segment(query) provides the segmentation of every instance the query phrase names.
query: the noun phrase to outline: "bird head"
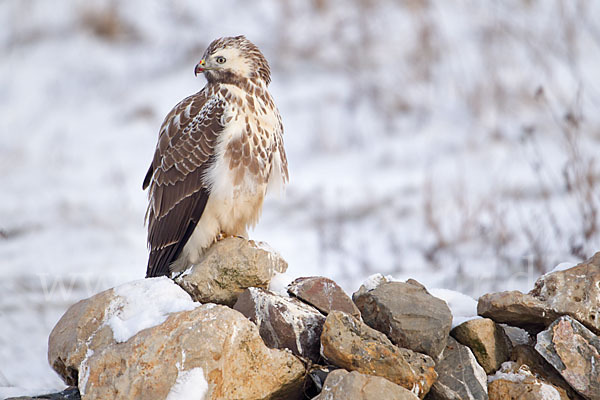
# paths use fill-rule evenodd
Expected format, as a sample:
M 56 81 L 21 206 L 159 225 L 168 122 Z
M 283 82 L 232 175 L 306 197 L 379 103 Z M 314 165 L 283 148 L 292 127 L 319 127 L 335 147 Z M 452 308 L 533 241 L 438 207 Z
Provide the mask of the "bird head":
M 194 73 L 197 75 L 202 72 L 209 82 L 233 83 L 237 80 L 251 79 L 249 80 L 263 80 L 267 85 L 270 81 L 270 69 L 268 63 L 263 55 L 256 46 L 243 36 L 238 36 L 234 37 L 226 37 L 214 40 L 208 47 L 204 54 L 202 60 L 195 66 Z

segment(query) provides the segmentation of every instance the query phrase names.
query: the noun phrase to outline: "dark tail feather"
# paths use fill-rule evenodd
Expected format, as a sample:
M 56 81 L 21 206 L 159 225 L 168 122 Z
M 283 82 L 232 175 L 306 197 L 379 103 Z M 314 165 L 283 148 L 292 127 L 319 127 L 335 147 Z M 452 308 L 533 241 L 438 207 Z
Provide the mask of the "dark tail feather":
M 182 237 L 178 242 L 160 249 L 151 250 L 149 257 L 146 275 L 147 278 L 170 275 L 170 266 L 180 255 L 185 245 L 192 234 L 198 223 L 206 205 L 208 198 L 208 193 L 203 191 L 202 195 L 197 197 L 197 199 L 192 216 Z

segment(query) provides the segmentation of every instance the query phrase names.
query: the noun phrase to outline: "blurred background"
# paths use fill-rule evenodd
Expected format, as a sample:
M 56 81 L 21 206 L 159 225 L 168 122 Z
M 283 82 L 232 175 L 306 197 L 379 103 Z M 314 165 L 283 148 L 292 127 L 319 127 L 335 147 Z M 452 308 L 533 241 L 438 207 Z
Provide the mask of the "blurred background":
M 415 278 L 427 286 L 454 289 L 476 298 L 485 292 L 514 289 L 528 291 L 537 277 L 561 262 L 579 262 L 600 249 L 600 2 L 579 0 L 436 1 L 348 0 L 225 0 L 220 2 L 137 0 L 1 0 L 0 11 L 0 396 L 61 390 L 64 385 L 46 363 L 47 335 L 68 306 L 101 290 L 144 276 L 147 257 L 143 222 L 147 199 L 140 186 L 150 161 L 162 119 L 179 100 L 203 87 L 204 79 L 192 73 L 206 46 L 217 37 L 244 34 L 261 48 L 274 70 L 271 89 L 284 121 L 291 180 L 285 197 L 268 199 L 261 222 L 250 237 L 268 242 L 288 260 L 290 276 L 326 275 L 352 293 L 368 275 L 378 272 L 400 279 Z

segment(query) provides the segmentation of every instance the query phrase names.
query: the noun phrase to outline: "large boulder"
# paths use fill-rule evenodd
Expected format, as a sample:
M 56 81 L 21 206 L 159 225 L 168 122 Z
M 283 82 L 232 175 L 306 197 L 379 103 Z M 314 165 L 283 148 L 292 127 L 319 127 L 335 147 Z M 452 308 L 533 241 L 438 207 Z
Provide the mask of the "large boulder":
M 352 297 L 361 312 L 364 321 L 373 328 L 386 334 L 395 345 L 429 355 L 435 360 L 439 359 L 444 348 L 451 328 L 452 316 L 446 302 L 428 293 L 424 286 L 413 280 L 402 282 L 383 282 L 371 290 L 364 286 Z
M 568 316 L 563 316 L 558 319 L 545 330 L 537 335 L 537 343 L 535 348 L 563 377 L 570 386 L 587 399 L 600 400 L 600 338 L 579 322 Z
M 82 399 L 157 399 L 174 398 L 176 393 L 190 393 L 210 399 L 296 398 L 301 396 L 305 370 L 302 362 L 289 352 L 266 348 L 255 325 L 238 312 L 225 306 L 194 303 L 186 292 L 166 277 L 135 281 L 101 293 L 75 305 L 62 317 L 50 337 L 49 354 L 52 365 L 59 365 L 58 372 L 69 372 L 62 377 L 67 381 L 76 377 Z
M 78 382 L 79 366 L 88 353 L 107 346 L 115 342 L 111 328 L 104 324 L 109 305 L 116 296 L 112 288 L 86 299 L 80 301 L 69 308 L 51 331 L 48 342 L 48 360 L 51 367 L 59 374 L 66 384 L 76 386 Z
M 511 352 L 511 343 L 503 328 L 490 319 L 483 318 L 469 320 L 456 327 L 451 331 L 451 335 L 460 343 L 469 347 L 479 363 L 484 369 L 487 374 L 491 374 L 497 370 L 503 363 L 509 359 Z
M 485 372 L 482 367 L 478 364 L 470 349 L 466 346 L 462 345 L 450 336 L 444 351 L 442 360 L 436 366 L 436 371 L 439 377 L 433 385 L 427 398 L 433 400 L 484 400 L 488 398 L 487 391 L 487 377 Z
M 247 288 L 257 287 L 266 289 L 275 273 L 285 272 L 287 268 L 287 263 L 279 254 L 265 243 L 252 241 L 237 237 L 230 237 L 217 242 L 208 249 L 198 264 L 194 265 L 175 278 L 176 282 L 198 302 L 205 303 L 214 303 L 234 306 L 238 296 Z
M 419 398 L 408 390 L 385 379 L 377 376 L 367 375 L 355 371 L 349 372 L 340 368 L 330 373 L 327 377 L 321 393 L 312 400 L 384 400 L 415 400 Z
M 160 277 L 135 281 L 104 291 L 71 306 L 60 319 L 51 332 L 48 343 L 48 359 L 51 366 L 63 379 L 68 385 L 76 385 L 79 380 L 79 367 L 83 360 L 92 354 L 115 343 L 125 341 L 139 330 L 159 324 L 165 320 L 170 312 L 194 309 L 198 304 L 194 303 L 188 294 L 166 277 Z
M 349 314 L 339 311 L 333 311 L 329 313 L 323 328 L 323 332 L 321 336 L 321 347 L 323 356 L 333 364 L 345 369 L 382 377 L 390 381 L 410 390 L 422 399 L 438 376 L 434 370 L 435 364 L 430 357 L 394 346 L 385 335 L 371 328 Z
M 478 313 L 497 322 L 505 323 L 523 328 L 536 333 L 544 329 L 562 315 L 569 315 L 582 323 L 596 334 L 600 334 L 600 308 L 597 300 L 600 296 L 600 251 L 588 260 L 570 269 L 560 270 L 543 275 L 537 280 L 533 290 L 526 294 L 516 291 L 487 294 L 481 297 L 478 304 Z
M 337 283 L 328 278 L 322 277 L 305 277 L 295 279 L 288 287 L 288 293 L 313 306 L 326 315 L 332 310 L 343 311 L 350 314 L 355 317 L 360 319 L 360 312 L 352 300 Z
M 301 397 L 303 380 L 305 371 L 302 363 L 289 352 L 267 348 L 260 337 L 257 327 L 238 312 L 224 306 L 207 304 L 188 311 L 174 313 L 163 323 L 155 327 L 143 330 L 124 343 L 116 344 L 91 355 L 82 363 L 79 385 L 84 400 L 91 399 L 165 399 L 172 389 L 180 391 L 187 390 L 186 383 L 198 387 L 206 387 L 205 399 L 292 399 Z
M 268 347 L 280 349 L 288 349 L 296 355 L 309 359 L 316 364 L 320 358 L 320 338 L 325 318 L 317 309 L 296 299 L 282 296 L 257 288 L 249 288 L 242 293 L 233 307 L 257 325 L 261 336 Z

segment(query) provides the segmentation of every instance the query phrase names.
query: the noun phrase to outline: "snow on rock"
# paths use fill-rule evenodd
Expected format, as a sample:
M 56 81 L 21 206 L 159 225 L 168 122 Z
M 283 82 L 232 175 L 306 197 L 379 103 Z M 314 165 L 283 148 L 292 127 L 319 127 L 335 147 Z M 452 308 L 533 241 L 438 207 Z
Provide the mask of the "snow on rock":
M 447 289 L 435 288 L 428 291 L 433 295 L 445 301 L 450 309 L 453 317 L 452 328 L 453 328 L 469 320 L 480 318 L 477 313 L 477 301 L 471 297 L 459 292 Z
M 167 400 L 203 400 L 208 390 L 208 384 L 204 376 L 203 368 L 198 367 L 185 371 L 179 371 L 176 382 L 171 389 L 166 399 Z
M 501 368 L 493 375 L 488 376 L 488 388 L 490 397 L 498 398 L 501 393 L 504 397 L 517 398 L 521 398 L 523 393 L 528 393 L 528 398 L 534 399 L 555 400 L 560 400 L 569 398 L 564 390 L 542 380 L 530 371 L 526 365 L 517 366 L 519 365 L 511 360 L 503 363 Z
M 376 273 L 376 274 L 371 275 L 364 281 L 362 285 L 367 291 L 372 290 L 378 287 L 382 283 L 395 281 L 395 279 L 390 275 L 385 276 L 380 273 Z
M 563 271 L 574 267 L 579 263 L 577 262 L 562 262 L 557 265 L 550 271 L 545 274 L 546 275 L 556 272 Z
M 110 305 L 106 323 L 112 329 L 114 339 L 118 342 L 124 342 L 142 330 L 158 325 L 165 321 L 170 313 L 191 310 L 201 304 L 192 302 L 191 296 L 167 277 L 157 277 L 159 278 L 143 279 L 124 284 L 115 288 L 114 292 L 117 296 Z
M 319 347 L 322 328 L 325 318 L 316 308 L 293 297 L 285 297 L 257 288 L 248 288 L 239 297 L 233 308 L 238 311 L 257 325 L 261 336 L 268 348 L 289 349 L 293 354 L 308 358 L 317 363 L 320 357 Z
M 516 363 L 512 361 L 507 361 L 502 364 L 500 369 L 493 375 L 488 375 L 488 383 L 492 382 L 499 379 L 507 380 L 513 382 L 522 382 L 526 378 L 533 375 L 526 369 L 522 368 L 516 369 Z
M 287 288 L 294 279 L 290 274 L 285 273 L 275 272 L 268 287 L 268 290 L 274 293 L 276 293 L 282 296 L 289 297 L 287 290 Z

